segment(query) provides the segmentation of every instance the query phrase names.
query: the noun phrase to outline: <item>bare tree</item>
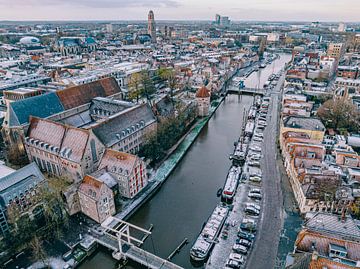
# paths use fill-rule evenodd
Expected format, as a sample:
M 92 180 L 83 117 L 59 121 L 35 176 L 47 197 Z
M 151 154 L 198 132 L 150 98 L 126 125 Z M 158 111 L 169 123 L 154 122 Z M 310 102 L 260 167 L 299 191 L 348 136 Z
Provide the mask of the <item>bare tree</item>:
M 34 236 L 30 242 L 29 241 L 29 246 L 32 252 L 34 260 L 39 261 L 40 261 L 44 264 L 45 268 L 49 268 L 49 266 L 47 262 L 47 256 L 43 246 L 42 241 L 37 237 L 39 236 Z
M 359 131 L 359 123 L 360 115 L 358 110 L 356 106 L 349 100 L 345 98 L 336 98 L 327 101 L 321 105 L 317 112 L 318 115 L 327 127 L 333 128 L 337 130 L 341 128 L 345 128 L 349 131 Z

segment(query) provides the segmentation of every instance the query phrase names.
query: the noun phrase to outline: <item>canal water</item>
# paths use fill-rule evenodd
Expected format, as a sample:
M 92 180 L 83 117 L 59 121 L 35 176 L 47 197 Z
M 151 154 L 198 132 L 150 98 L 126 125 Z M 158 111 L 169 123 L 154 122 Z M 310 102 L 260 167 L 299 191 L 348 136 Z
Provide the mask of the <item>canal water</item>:
M 171 261 L 185 268 L 194 268 L 190 261 L 189 252 L 192 244 L 198 235 L 203 225 L 220 199 L 216 195 L 218 189 L 222 188 L 230 165 L 229 154 L 233 151 L 234 143 L 239 137 L 244 111 L 248 109 L 254 100 L 252 96 L 228 95 L 199 135 L 195 142 L 156 195 L 136 212 L 128 221 L 138 226 L 146 228 L 153 224 L 152 236 L 148 238 L 144 245 L 145 249 L 165 259 L 178 245 L 186 237 L 190 242 Z M 280 59 L 276 60 L 265 68 L 251 74 L 245 81 L 245 86 L 254 88 L 262 86 L 273 72 L 278 72 L 291 57 L 288 55 L 281 55 Z M 81 269 L 118 268 L 108 252 L 100 251 L 80 267 Z M 134 264 L 125 268 L 141 268 Z

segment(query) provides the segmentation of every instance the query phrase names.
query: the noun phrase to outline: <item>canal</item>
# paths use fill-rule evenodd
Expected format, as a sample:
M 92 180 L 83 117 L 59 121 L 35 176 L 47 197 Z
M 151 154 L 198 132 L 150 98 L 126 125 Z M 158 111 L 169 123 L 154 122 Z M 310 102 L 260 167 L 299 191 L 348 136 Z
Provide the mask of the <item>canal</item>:
M 178 165 L 157 194 L 146 204 L 139 209 L 128 221 L 141 227 L 149 227 L 150 223 L 154 225 L 152 236 L 144 244 L 145 249 L 161 257 L 166 258 L 184 238 L 188 238 L 190 243 L 183 248 L 180 253 L 173 258 L 173 262 L 185 268 L 194 268 L 190 262 L 189 253 L 192 244 L 196 238 L 205 222 L 219 201 L 216 195 L 218 189 L 222 188 L 231 162 L 228 158 L 240 133 L 244 111 L 249 108 L 253 100 L 252 96 L 228 95 L 203 130 L 186 155 Z M 281 55 L 281 57 L 265 68 L 251 74 L 245 81 L 245 87 L 262 87 L 269 75 L 280 70 L 289 59 L 290 55 Z M 101 251 L 79 267 L 82 269 L 117 268 L 115 263 L 108 252 Z M 131 265 L 125 268 L 140 268 L 135 265 Z

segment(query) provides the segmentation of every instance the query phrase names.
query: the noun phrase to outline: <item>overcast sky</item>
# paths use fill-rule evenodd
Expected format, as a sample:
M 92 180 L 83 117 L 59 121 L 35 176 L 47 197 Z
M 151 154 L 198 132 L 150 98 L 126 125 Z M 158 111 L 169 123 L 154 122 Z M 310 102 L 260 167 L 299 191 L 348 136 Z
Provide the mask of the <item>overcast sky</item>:
M 155 19 L 166 20 L 213 20 L 215 13 L 228 16 L 233 20 L 296 21 L 360 21 L 360 0 L 0 0 L 0 20 L 145 20 L 149 9 L 154 10 L 155 15 Z

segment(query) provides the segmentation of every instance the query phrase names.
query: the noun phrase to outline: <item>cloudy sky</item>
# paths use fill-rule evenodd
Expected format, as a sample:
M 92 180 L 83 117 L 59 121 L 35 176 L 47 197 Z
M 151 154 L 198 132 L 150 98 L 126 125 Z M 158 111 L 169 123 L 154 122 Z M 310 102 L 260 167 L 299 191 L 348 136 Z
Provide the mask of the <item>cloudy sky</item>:
M 146 19 L 147 13 L 149 9 L 153 9 L 155 13 L 155 18 L 163 20 L 212 20 L 216 13 L 229 16 L 233 20 L 261 20 L 282 21 L 286 20 L 299 21 L 360 21 L 360 0 L 0 0 L 0 20 L 142 20 Z

